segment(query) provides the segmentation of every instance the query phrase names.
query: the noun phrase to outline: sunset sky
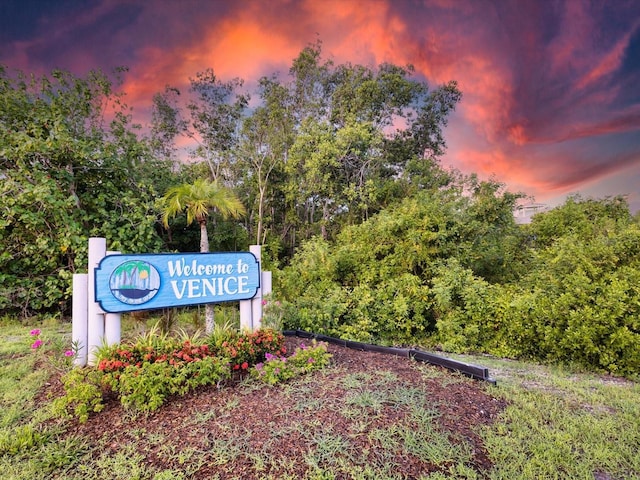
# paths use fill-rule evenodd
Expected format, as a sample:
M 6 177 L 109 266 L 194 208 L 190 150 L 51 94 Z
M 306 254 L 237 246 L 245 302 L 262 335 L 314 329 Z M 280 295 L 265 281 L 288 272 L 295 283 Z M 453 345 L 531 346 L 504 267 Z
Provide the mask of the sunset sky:
M 321 40 L 324 58 L 374 67 L 383 62 L 415 65 L 416 73 L 432 86 L 456 79 L 464 95 L 446 130 L 448 149 L 441 164 L 506 183 L 509 189 L 534 196 L 536 201 L 556 206 L 571 192 L 596 197 L 627 194 L 634 212 L 640 210 L 640 0 L 263 0 L 1 0 L 0 5 L 0 65 L 42 75 L 57 67 L 81 75 L 96 68 L 130 67 L 123 89 L 138 121 L 146 124 L 152 95 L 170 85 L 185 88 L 190 77 L 210 66 L 222 81 L 240 76 L 250 88 L 260 76 L 280 72 L 284 79 L 293 58 L 308 44 Z

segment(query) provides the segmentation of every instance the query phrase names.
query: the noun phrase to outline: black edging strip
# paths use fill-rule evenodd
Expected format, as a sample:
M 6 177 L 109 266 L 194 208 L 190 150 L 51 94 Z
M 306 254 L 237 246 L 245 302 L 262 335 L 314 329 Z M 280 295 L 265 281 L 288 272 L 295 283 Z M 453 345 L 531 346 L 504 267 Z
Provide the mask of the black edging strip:
M 313 339 L 344 347 L 362 351 L 367 351 L 394 355 L 432 364 L 446 368 L 450 370 L 459 372 L 475 379 L 486 381 L 494 385 L 496 384 L 496 380 L 490 377 L 488 368 L 462 362 L 419 350 L 393 347 L 388 347 L 341 339 L 320 334 L 316 334 L 300 330 L 285 330 L 281 333 L 286 336 L 295 336 L 308 339 Z

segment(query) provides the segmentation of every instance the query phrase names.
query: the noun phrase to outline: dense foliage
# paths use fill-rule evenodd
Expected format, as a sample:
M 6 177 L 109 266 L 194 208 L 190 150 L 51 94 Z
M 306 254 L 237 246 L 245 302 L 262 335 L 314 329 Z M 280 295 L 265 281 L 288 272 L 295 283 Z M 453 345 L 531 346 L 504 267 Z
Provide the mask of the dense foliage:
M 362 224 L 343 229 L 333 244 L 319 238 L 306 243 L 281 275 L 282 292 L 288 300 L 295 301 L 296 307 L 289 317 L 290 325 L 358 340 L 409 343 L 423 340 L 435 333 L 438 316 L 433 281 L 444 271 L 449 259 L 455 259 L 467 268 L 494 276 L 513 277 L 515 268 L 512 262 L 519 257 L 518 245 L 522 237 L 515 224 L 511 212 L 517 196 L 498 192 L 499 186 L 470 182 L 475 186 L 473 196 L 463 196 L 458 189 L 422 191 L 393 208 L 387 209 Z
M 451 191 L 436 191 L 415 196 L 356 227 L 343 230 L 334 245 L 319 239 L 307 243 L 280 276 L 283 292 L 295 305 L 288 316 L 288 327 L 303 328 L 359 340 L 392 343 L 423 342 L 456 352 L 479 351 L 505 356 L 574 363 L 587 368 L 634 376 L 640 371 L 640 224 L 630 216 L 625 199 L 584 200 L 575 196 L 559 207 L 535 217 L 532 225 L 517 227 L 512 218 L 501 225 L 493 216 L 478 213 L 490 211 L 508 213 L 512 199 L 508 194 L 494 195 L 492 200 L 477 193 L 468 197 L 451 195 Z
M 91 236 L 109 236 L 111 249 L 134 252 L 159 250 L 161 243 L 156 231 L 155 190 L 153 179 L 169 169 L 164 163 L 152 160 L 136 137 L 126 108 L 121 102 L 121 97 L 113 92 L 112 80 L 100 73 L 89 73 L 86 78 L 77 78 L 59 70 L 42 77 L 10 76 L 5 69 L 0 68 L 0 211 L 0 311 L 16 311 L 25 315 L 35 311 L 66 310 L 66 300 L 70 297 L 71 273 L 86 270 L 87 238 Z
M 319 235 L 326 239 L 333 239 L 343 226 L 360 223 L 368 217 L 422 187 L 447 184 L 449 177 L 435 163 L 446 147 L 441 130 L 462 95 L 453 81 L 430 91 L 425 82 L 413 77 L 413 68 L 384 64 L 375 69 L 353 64 L 336 65 L 322 59 L 321 43 L 316 43 L 303 49 L 291 65 L 288 78 L 264 77 L 259 80 L 256 106 L 248 110 L 248 94 L 241 92 L 243 83 L 239 78 L 224 83 L 210 69 L 193 78 L 188 93 L 172 87 L 154 97 L 153 138 L 158 152 L 174 156 L 178 138 L 192 139 L 190 156 L 203 161 L 212 179 L 237 189 L 247 208 L 244 227 L 251 242 L 266 245 L 273 259 L 286 263 L 301 241 Z M 186 112 L 178 100 L 183 93 L 188 96 Z
M 431 90 L 411 69 L 385 63 L 375 68 L 323 60 L 320 42 L 304 48 L 292 62 L 288 77 L 272 76 L 258 79 L 256 92 L 245 92 L 242 79 L 220 80 L 211 69 L 196 74 L 185 93 L 171 86 L 154 96 L 149 128 L 136 125 L 119 89 L 123 68 L 109 76 L 97 71 L 80 78 L 59 70 L 40 77 L 0 70 L 0 314 L 24 316 L 40 313 L 69 314 L 72 274 L 86 270 L 87 239 L 92 236 L 108 237 L 109 248 L 130 253 L 164 251 L 242 250 L 252 243 L 264 245 L 263 266 L 274 271 L 278 324 L 364 341 L 431 345 L 454 351 L 482 351 L 501 355 L 567 362 L 627 375 L 637 374 L 640 367 L 640 226 L 623 197 L 598 200 L 572 197 L 563 206 L 536 216 L 531 225 L 517 226 L 512 212 L 521 195 L 507 192 L 497 180 L 483 181 L 440 168 L 438 161 L 445 149 L 442 130 L 462 95 L 454 81 Z M 171 213 L 166 208 L 172 193 L 204 185 L 215 185 L 232 193 L 245 217 L 227 219 L 221 203 L 208 203 L 206 214 L 193 216 L 180 199 Z

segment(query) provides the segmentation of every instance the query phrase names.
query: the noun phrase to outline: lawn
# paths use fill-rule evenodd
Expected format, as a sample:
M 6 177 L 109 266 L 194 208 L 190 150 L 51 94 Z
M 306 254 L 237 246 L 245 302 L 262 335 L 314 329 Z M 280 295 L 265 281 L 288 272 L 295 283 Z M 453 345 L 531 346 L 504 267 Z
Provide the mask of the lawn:
M 543 478 L 614 479 L 640 478 L 640 384 L 628 380 L 554 367 L 481 356 L 462 358 L 467 362 L 489 367 L 496 386 L 409 359 L 329 345 L 332 360 L 327 368 L 269 387 L 252 378 L 238 376 L 223 385 L 200 388 L 184 396 L 174 397 L 152 414 L 140 414 L 124 408 L 115 397 L 106 399 L 104 411 L 91 415 L 86 423 L 54 417 L 49 406 L 63 392 L 58 378 L 68 367 L 63 353 L 70 342 L 70 324 L 53 322 L 27 326 L 5 320 L 0 329 L 0 468 L 5 479 L 339 479 L 539 479 Z M 39 349 L 31 349 L 30 329 L 38 327 L 48 342 Z M 290 337 L 288 352 L 303 340 Z M 125 334 L 133 335 L 134 325 L 125 325 Z

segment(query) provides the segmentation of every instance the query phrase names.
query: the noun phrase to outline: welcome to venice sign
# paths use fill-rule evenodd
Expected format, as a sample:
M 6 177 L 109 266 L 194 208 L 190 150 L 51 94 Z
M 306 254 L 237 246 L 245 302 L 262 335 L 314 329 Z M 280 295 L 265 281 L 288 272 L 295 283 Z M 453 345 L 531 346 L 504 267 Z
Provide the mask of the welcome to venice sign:
M 105 312 L 113 313 L 210 303 L 252 299 L 260 286 L 260 265 L 255 256 L 249 252 L 227 253 L 159 254 L 120 255 L 108 255 L 101 260 L 95 271 L 95 298 Z

